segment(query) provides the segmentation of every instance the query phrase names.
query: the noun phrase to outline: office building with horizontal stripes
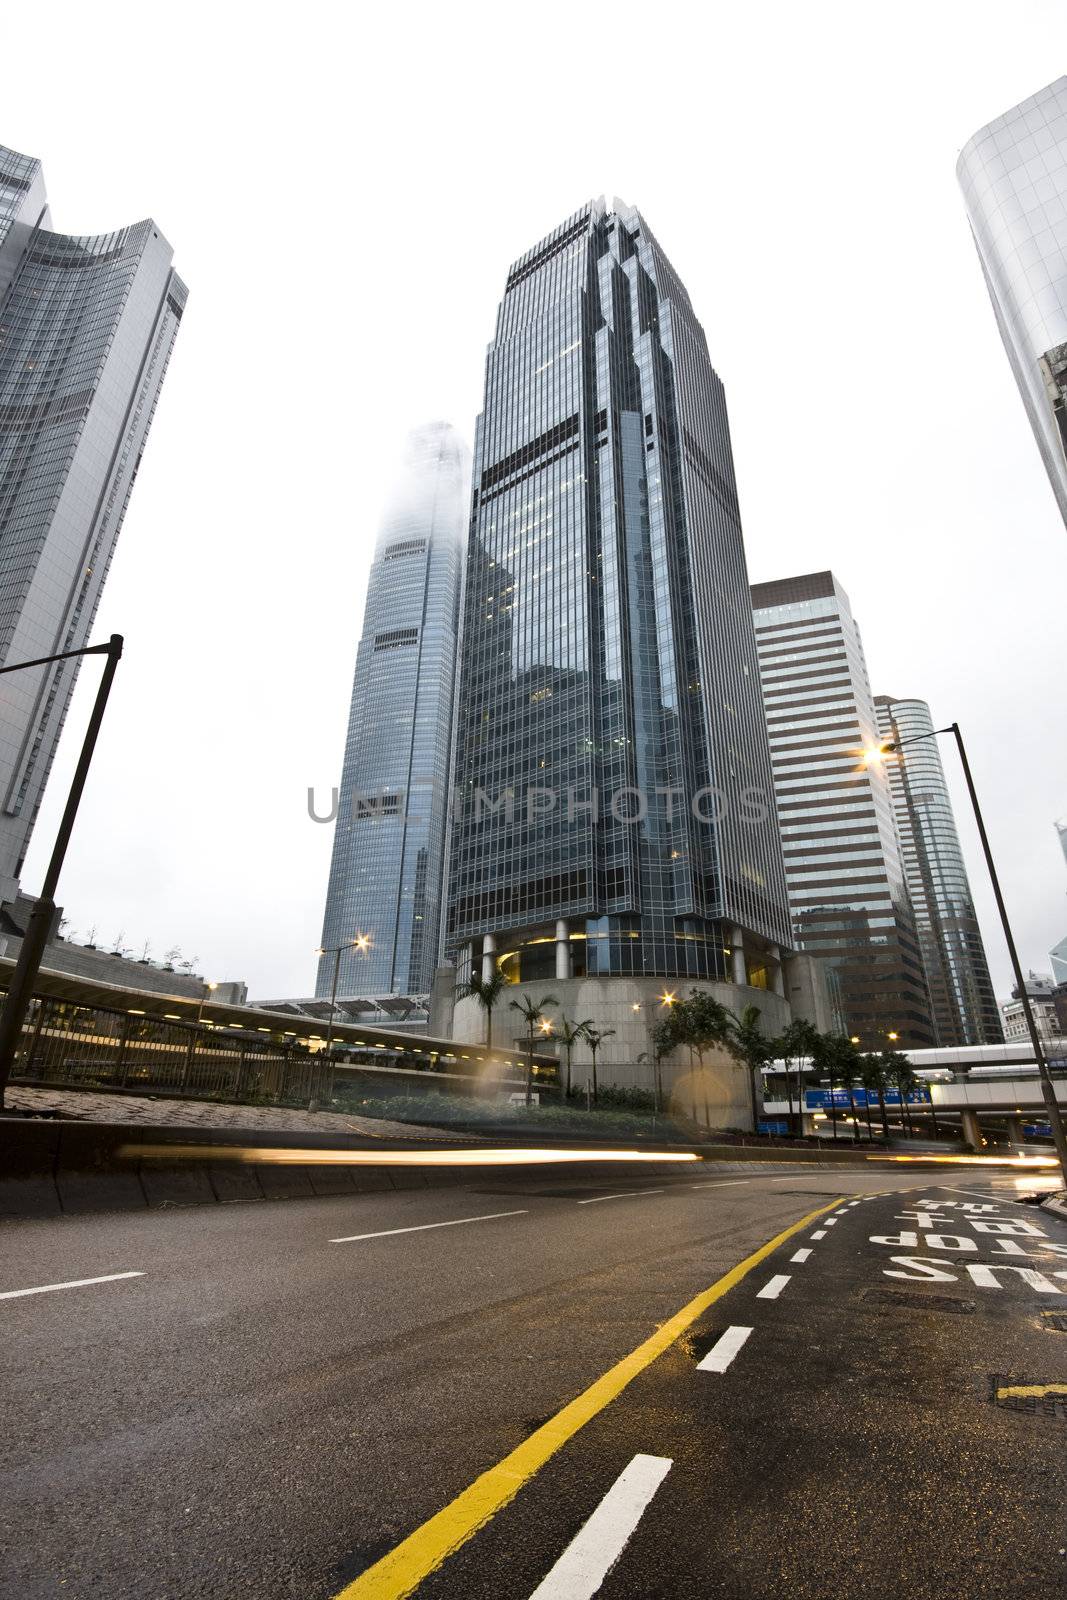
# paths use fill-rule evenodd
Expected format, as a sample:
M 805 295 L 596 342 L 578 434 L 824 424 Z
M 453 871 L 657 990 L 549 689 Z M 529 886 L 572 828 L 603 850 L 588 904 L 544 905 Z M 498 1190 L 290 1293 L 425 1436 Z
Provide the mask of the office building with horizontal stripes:
M 456 658 L 464 542 L 470 495 L 470 449 L 451 425 L 437 421 L 412 431 L 379 533 L 369 577 L 361 637 L 357 651 L 327 893 L 316 995 L 344 999 L 403 996 L 426 1002 L 439 956 Z
M 1003 1042 L 1003 1031 L 929 706 L 920 699 L 876 696 L 875 703 L 881 740 L 903 746 L 884 760 L 894 806 L 904 874 L 915 919 L 939 1044 L 941 1048 Z
M 864 1049 L 932 1047 L 937 1041 L 924 969 L 897 836 L 892 796 L 883 763 L 865 763 L 864 753 L 879 748 L 879 727 L 860 636 L 846 593 L 831 572 L 825 571 L 753 585 L 752 601 L 794 940 L 799 950 L 824 959 L 833 972 L 846 1027 Z
M 465 972 L 499 969 L 516 981 L 695 979 L 782 993 L 781 963 L 789 926 L 725 399 L 689 296 L 641 214 L 619 201 L 587 204 L 518 259 L 509 272 L 486 365 L 484 408 L 477 434 L 459 701 L 447 943 Z
M 87 644 L 186 301 L 187 290 L 172 268 L 172 249 L 151 219 L 96 236 L 72 236 L 52 231 L 40 161 L 0 146 L 0 664 L 6 666 L 80 649 Z M 4 676 L 0 706 L 0 902 L 15 901 L 25 856 L 80 665 L 70 659 Z

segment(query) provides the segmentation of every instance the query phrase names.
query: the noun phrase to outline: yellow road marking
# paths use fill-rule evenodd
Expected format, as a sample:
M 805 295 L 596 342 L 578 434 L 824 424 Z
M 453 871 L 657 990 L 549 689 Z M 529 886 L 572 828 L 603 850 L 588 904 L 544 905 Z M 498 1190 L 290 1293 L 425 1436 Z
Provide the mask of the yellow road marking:
M 1051 1383 L 1034 1385 L 1013 1385 L 998 1387 L 995 1399 L 1000 1400 L 1010 1398 L 1042 1398 L 1048 1396 L 1062 1395 L 1067 1396 L 1067 1383 Z
M 333 1600 L 403 1600 L 509 1502 L 547 1461 L 681 1335 L 698 1318 L 781 1245 L 841 1202 L 840 1196 L 784 1230 L 706 1289 L 502 1460 L 487 1471 L 380 1560 L 340 1591 Z

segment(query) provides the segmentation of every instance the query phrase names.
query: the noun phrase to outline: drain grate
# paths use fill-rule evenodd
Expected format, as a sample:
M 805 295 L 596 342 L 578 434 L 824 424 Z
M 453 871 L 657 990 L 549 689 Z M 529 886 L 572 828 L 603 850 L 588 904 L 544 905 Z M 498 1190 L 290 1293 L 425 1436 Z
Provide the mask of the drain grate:
M 971 1314 L 977 1309 L 974 1301 L 950 1296 L 880 1287 L 866 1289 L 860 1297 L 867 1302 L 902 1308 L 962 1314 Z
M 1067 1384 L 1052 1382 L 1034 1382 L 1024 1377 L 992 1373 L 990 1377 L 990 1402 L 999 1409 L 1010 1410 L 1024 1415 L 1067 1421 Z

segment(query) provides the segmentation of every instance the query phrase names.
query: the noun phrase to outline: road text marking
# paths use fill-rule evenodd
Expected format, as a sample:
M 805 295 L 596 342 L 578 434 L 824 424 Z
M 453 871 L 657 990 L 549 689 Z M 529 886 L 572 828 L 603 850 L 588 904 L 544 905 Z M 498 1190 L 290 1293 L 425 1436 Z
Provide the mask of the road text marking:
M 781 1246 L 838 1203 L 837 1199 L 799 1219 L 738 1264 L 657 1328 L 655 1332 L 509 1453 L 336 1595 L 334 1600 L 406 1600 L 420 1583 L 515 1498 L 522 1488 L 578 1431 L 602 1411 L 711 1307 Z
M 128 1271 L 79 1280 L 74 1280 L 37 1287 L 0 1293 L 0 1299 L 17 1298 L 132 1278 L 146 1275 L 138 1271 Z
M 333 1243 L 356 1242 L 369 1239 L 454 1226 L 512 1216 L 528 1214 L 526 1210 L 517 1210 L 504 1213 L 489 1214 L 421 1225 L 371 1232 L 353 1236 L 343 1236 L 327 1241 Z
M 624 1550 L 644 1512 L 672 1465 L 671 1459 L 639 1454 L 629 1464 L 534 1593 L 530 1600 L 592 1600 Z
M 753 1331 L 752 1327 L 730 1326 L 721 1336 L 698 1364 L 697 1370 L 719 1373 L 725 1372 Z
M 763 1288 L 759 1290 L 756 1298 L 777 1299 L 791 1279 L 788 1275 L 774 1275 Z

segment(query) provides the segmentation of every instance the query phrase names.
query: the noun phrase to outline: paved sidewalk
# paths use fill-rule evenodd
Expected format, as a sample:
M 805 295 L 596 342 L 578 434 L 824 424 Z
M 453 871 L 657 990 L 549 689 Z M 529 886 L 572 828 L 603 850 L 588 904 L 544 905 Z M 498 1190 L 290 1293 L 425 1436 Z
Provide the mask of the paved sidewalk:
M 357 1134 L 380 1139 L 476 1139 L 472 1134 L 451 1134 L 435 1128 L 343 1113 L 310 1111 L 284 1107 L 251 1106 L 159 1097 L 112 1094 L 91 1091 L 38 1088 L 14 1085 L 7 1090 L 6 1101 L 11 1110 L 38 1112 L 56 1111 L 65 1120 L 191 1128 L 257 1130 L 267 1133 Z

